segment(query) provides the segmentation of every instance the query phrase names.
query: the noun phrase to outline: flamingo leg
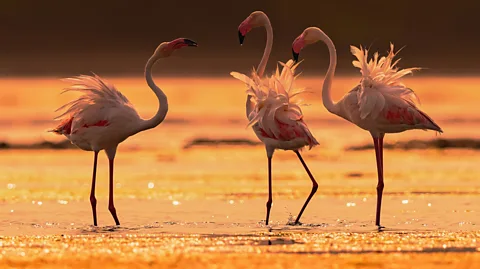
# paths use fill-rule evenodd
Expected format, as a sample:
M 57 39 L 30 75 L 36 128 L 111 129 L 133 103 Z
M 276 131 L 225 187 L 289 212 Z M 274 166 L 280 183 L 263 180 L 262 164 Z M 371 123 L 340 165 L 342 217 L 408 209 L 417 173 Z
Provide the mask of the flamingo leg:
M 90 195 L 90 199 L 92 210 L 94 226 L 97 226 L 97 216 L 96 209 L 97 201 L 95 195 L 96 176 L 97 164 L 98 155 L 98 151 L 95 151 L 94 154 L 93 172 L 92 179 L 91 191 Z
M 267 211 L 266 216 L 266 225 L 268 225 L 269 221 L 270 212 L 272 204 L 272 186 L 271 169 L 271 165 L 272 157 L 269 156 L 268 159 L 268 185 L 269 193 L 268 200 L 266 204 Z
M 375 225 L 380 229 L 384 227 L 380 225 L 381 206 L 384 186 L 383 167 L 383 142 L 384 134 L 382 134 L 378 136 L 380 137 L 373 137 L 376 156 L 377 170 L 378 175 L 377 194 L 376 220 Z
M 295 221 L 295 224 L 299 224 L 299 221 L 305 209 L 313 196 L 316 192 L 318 188 L 318 184 L 317 183 L 306 164 L 303 159 L 299 151 L 298 150 L 294 150 L 297 155 L 304 168 L 309 176 L 312 182 L 312 188 L 310 193 Z
M 383 143 L 384 135 L 383 133 L 379 139 L 379 143 L 381 164 L 382 174 L 382 179 L 383 177 Z
M 114 159 L 109 159 L 109 174 L 110 172 L 109 179 L 109 206 L 108 208 L 112 215 L 115 221 L 116 225 L 120 225 L 120 223 L 117 216 L 115 206 L 114 207 L 113 190 L 114 186 L 113 181 L 114 163 Z

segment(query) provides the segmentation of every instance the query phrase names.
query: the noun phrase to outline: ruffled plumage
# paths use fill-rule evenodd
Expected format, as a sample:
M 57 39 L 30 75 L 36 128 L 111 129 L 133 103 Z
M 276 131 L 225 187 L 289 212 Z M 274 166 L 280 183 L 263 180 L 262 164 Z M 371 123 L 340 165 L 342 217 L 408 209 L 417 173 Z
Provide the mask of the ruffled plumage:
M 302 120 L 303 116 L 300 106 L 302 100 L 295 98 L 300 94 L 304 92 L 304 88 L 294 88 L 295 74 L 295 70 L 300 63 L 294 64 L 294 60 L 290 60 L 286 63 L 279 62 L 283 67 L 281 71 L 277 65 L 276 73 L 269 77 L 260 78 L 254 68 L 250 77 L 236 72 L 229 73 L 234 77 L 247 84 L 247 95 L 251 96 L 254 107 L 248 116 L 249 122 L 248 127 L 257 124 L 267 137 L 288 139 L 284 133 L 292 132 L 291 137 L 295 136 L 299 137 L 303 136 L 309 141 L 310 147 L 318 143 L 308 129 Z M 289 129 L 285 126 L 291 126 L 291 128 L 299 128 L 302 134 L 298 134 L 298 130 Z
M 375 119 L 383 109 L 385 105 L 385 94 L 401 103 L 406 102 L 414 106 L 419 100 L 415 93 L 400 82 L 400 78 L 411 73 L 420 68 L 415 68 L 399 69 L 396 65 L 400 59 L 393 62 L 395 56 L 393 44 L 390 44 L 390 51 L 388 55 L 380 58 L 377 51 L 369 61 L 368 58 L 368 50 L 361 47 L 351 46 L 351 53 L 358 59 L 352 62 L 355 67 L 359 68 L 362 75 L 362 79 L 360 84 L 360 88 L 357 93 L 359 109 L 360 109 L 360 117 L 364 119 L 369 116 Z
M 62 120 L 61 124 L 51 131 L 62 134 L 70 134 L 70 128 L 75 128 L 75 123 L 88 124 L 86 125 L 95 124 L 107 120 L 114 115 L 117 111 L 121 110 L 124 115 L 129 115 L 135 118 L 140 118 L 133 106 L 125 96 L 112 85 L 103 80 L 98 75 L 92 76 L 82 75 L 75 77 L 63 79 L 63 81 L 72 83 L 72 85 L 64 89 L 63 93 L 71 91 L 76 91 L 84 93 L 79 97 L 71 101 L 57 109 L 56 112 L 63 110 L 63 113 L 54 118 Z

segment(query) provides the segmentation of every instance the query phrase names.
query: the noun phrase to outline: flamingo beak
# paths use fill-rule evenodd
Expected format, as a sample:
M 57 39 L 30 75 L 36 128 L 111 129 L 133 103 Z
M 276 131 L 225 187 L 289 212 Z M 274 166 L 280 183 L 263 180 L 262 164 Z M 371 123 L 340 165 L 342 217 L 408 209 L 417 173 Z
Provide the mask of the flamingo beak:
M 184 39 L 184 43 L 188 46 L 197 47 L 198 45 L 195 41 L 188 39 Z
M 244 40 L 245 36 L 240 32 L 242 31 L 238 31 L 239 42 L 241 46 L 242 45 L 243 45 Z
M 292 53 L 295 63 L 298 62 L 299 54 L 305 45 L 304 34 L 303 34 L 296 38 L 292 44 Z
M 292 53 L 294 62 L 297 63 L 299 58 L 299 53 L 295 52 L 295 51 L 292 47 Z

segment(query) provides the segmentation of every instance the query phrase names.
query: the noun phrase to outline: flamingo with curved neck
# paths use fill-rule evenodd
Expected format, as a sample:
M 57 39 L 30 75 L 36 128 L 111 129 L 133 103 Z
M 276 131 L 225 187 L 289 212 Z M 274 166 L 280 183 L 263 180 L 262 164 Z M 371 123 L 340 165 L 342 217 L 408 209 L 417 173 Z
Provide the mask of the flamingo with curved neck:
M 231 75 L 240 80 L 248 84 L 250 88 L 248 92 L 246 104 L 246 113 L 251 125 L 257 137 L 265 144 L 268 161 L 268 185 L 269 195 L 267 203 L 266 224 L 268 226 L 272 201 L 272 189 L 271 162 L 275 149 L 294 150 L 312 182 L 312 189 L 302 208 L 296 218 L 295 224 L 299 224 L 301 217 L 309 202 L 317 190 L 318 185 L 303 159 L 299 151 L 302 147 L 309 146 L 310 148 L 319 144 L 311 133 L 303 120 L 303 116 L 300 108 L 296 102 L 290 99 L 295 95 L 291 93 L 294 77 L 294 72 L 296 67 L 291 60 L 284 65 L 281 75 L 271 76 L 269 85 L 276 85 L 269 89 L 268 97 L 264 98 L 265 92 L 258 92 L 253 88 L 264 88 L 266 82 L 262 82 L 266 66 L 273 44 L 273 30 L 269 19 L 266 14 L 260 11 L 255 11 L 248 16 L 238 27 L 238 31 L 240 44 L 243 44 L 245 36 L 250 30 L 256 27 L 265 27 L 267 35 L 267 40 L 263 55 L 256 71 L 254 71 L 251 79 L 244 75 L 233 71 Z M 274 96 L 283 96 L 282 100 Z M 256 102 L 251 102 L 254 97 Z M 276 74 L 280 74 L 278 68 Z M 277 109 L 281 107 L 281 112 Z
M 83 75 L 65 80 L 73 84 L 64 91 L 78 91 L 84 93 L 79 98 L 68 103 L 56 110 L 65 110 L 56 119 L 64 119 L 58 126 L 50 131 L 60 135 L 64 135 L 76 146 L 86 151 L 94 151 L 94 158 L 92 184 L 90 196 L 94 225 L 97 226 L 96 206 L 97 202 L 95 195 L 96 173 L 98 153 L 104 149 L 109 160 L 109 208 L 116 225 L 120 225 L 114 204 L 113 195 L 113 172 L 114 160 L 118 144 L 122 142 L 130 136 L 142 131 L 156 127 L 165 119 L 168 111 L 168 101 L 166 95 L 154 82 L 152 76 L 152 67 L 160 58 L 169 57 L 176 50 L 186 46 L 196 47 L 197 43 L 189 39 L 179 38 L 169 42 L 161 43 L 147 62 L 145 68 L 145 78 L 148 85 L 155 94 L 159 102 L 159 107 L 157 112 L 151 119 L 145 120 L 141 118 L 127 98 L 112 85 L 97 76 L 89 76 Z
M 415 103 L 416 97 L 414 91 L 400 83 L 399 79 L 417 69 L 417 68 L 398 69 L 393 59 L 395 55 L 392 43 L 390 53 L 386 56 L 379 58 L 377 53 L 374 59 L 368 60 L 368 50 L 351 46 L 351 52 L 358 59 L 352 64 L 360 69 L 362 76 L 361 82 L 336 103 L 332 100 L 330 91 L 336 67 L 337 59 L 335 47 L 331 39 L 320 29 L 316 27 L 308 27 L 292 43 L 293 60 L 298 61 L 300 51 L 308 45 L 321 41 L 325 43 L 329 50 L 330 62 L 324 81 L 322 89 L 322 98 L 325 108 L 331 113 L 337 115 L 370 132 L 374 142 L 376 156 L 378 179 L 377 190 L 376 225 L 380 229 L 385 227 L 380 225 L 380 215 L 384 185 L 383 168 L 383 139 L 386 133 L 397 133 L 413 129 L 432 130 L 442 133 L 442 129 L 425 113 L 420 110 Z

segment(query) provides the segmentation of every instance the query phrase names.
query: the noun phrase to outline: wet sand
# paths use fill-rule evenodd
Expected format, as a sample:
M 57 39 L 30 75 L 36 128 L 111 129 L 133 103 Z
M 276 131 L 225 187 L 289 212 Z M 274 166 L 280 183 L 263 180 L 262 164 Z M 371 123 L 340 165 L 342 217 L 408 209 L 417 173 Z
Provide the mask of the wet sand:
M 19 202 L 0 205 L 0 212 L 14 211 L 9 213 L 2 213 L 0 247 L 0 267 L 5 268 L 224 268 L 259 268 L 263 267 L 286 268 L 476 268 L 480 260 L 480 234 L 478 230 L 480 199 L 477 195 L 445 195 L 433 194 L 423 195 L 386 193 L 382 221 L 386 228 L 379 233 L 374 226 L 374 194 L 340 196 L 320 195 L 314 198 L 302 219 L 302 225 L 291 224 L 304 199 L 287 199 L 281 196 L 274 200 L 270 226 L 264 224 L 265 200 L 258 197 L 226 199 L 189 200 L 132 199 L 118 198 L 116 204 L 122 226 L 113 226 L 114 222 L 107 209 L 107 199 L 100 199 L 98 205 L 100 227 L 92 227 L 89 200 L 64 202 L 65 200 L 37 202 Z
M 160 258 L 148 259 L 143 258 L 126 261 L 119 259 L 117 255 L 106 257 L 94 257 L 95 261 L 88 258 L 48 259 L 43 259 L 31 261 L 18 261 L 11 260 L 2 265 L 2 268 L 306 268 L 310 267 L 321 268 L 343 268 L 347 269 L 354 268 L 421 268 L 432 269 L 455 268 L 470 269 L 477 268 L 480 258 L 478 254 L 465 253 L 419 254 L 414 253 L 404 254 L 364 254 L 360 255 L 354 254 L 331 255 L 291 254 L 246 254 L 195 254 L 190 256 L 178 255 L 167 255 Z
M 82 235 L 32 236 L 6 237 L 2 238 L 2 250 L 0 261 L 1 268 L 153 268 L 227 268 L 304 268 L 308 267 L 321 268 L 477 268 L 480 258 L 477 240 L 479 233 L 406 232 L 332 233 L 304 233 L 267 232 L 261 234 L 227 235 L 220 236 L 181 234 L 120 234 Z

